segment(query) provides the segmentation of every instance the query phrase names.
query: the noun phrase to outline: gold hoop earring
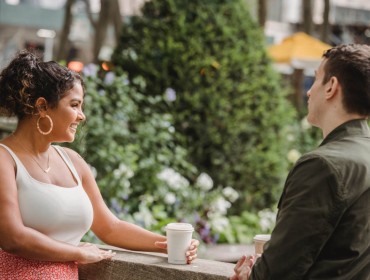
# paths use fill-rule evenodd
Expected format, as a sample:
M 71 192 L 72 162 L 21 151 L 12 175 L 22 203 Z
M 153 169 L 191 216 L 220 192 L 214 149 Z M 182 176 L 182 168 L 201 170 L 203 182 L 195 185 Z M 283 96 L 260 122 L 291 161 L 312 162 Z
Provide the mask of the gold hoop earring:
M 43 135 L 46 135 L 50 134 L 53 128 L 53 122 L 51 118 L 49 117 L 51 116 L 45 115 L 45 117 L 43 117 L 40 116 L 37 121 L 37 128 L 39 132 Z M 41 118 L 45 118 L 46 117 L 48 119 L 50 123 L 50 129 L 47 131 L 46 132 L 41 130 L 40 125 L 39 123 Z

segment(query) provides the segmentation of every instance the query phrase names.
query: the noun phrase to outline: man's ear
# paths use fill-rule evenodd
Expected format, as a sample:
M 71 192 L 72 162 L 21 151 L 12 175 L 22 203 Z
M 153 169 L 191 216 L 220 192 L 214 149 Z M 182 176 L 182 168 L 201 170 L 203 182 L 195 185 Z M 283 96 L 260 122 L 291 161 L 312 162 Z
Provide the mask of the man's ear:
M 334 76 L 332 76 L 326 84 L 325 87 L 325 95 L 326 99 L 330 99 L 334 97 L 338 92 L 341 88 L 337 78 Z
M 46 112 L 48 108 L 48 103 L 45 98 L 41 97 L 37 99 L 35 103 L 35 108 L 36 114 L 42 115 L 42 116 L 46 115 Z

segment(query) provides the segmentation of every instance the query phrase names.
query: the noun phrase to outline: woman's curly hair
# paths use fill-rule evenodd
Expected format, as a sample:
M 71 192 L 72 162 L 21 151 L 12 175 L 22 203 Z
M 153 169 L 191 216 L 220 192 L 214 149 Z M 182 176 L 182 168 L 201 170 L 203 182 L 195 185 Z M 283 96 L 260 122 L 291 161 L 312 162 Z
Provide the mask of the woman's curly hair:
M 36 113 L 35 107 L 35 103 L 38 98 L 43 97 L 47 102 L 49 107 L 53 108 L 57 107 L 59 100 L 64 97 L 69 90 L 78 82 L 84 87 L 83 80 L 79 74 L 53 61 L 45 62 L 40 61 L 38 57 L 26 50 L 18 53 L 14 59 L 10 63 L 0 74 L 0 113 L 10 117 L 15 116 L 21 119 L 25 117 Z

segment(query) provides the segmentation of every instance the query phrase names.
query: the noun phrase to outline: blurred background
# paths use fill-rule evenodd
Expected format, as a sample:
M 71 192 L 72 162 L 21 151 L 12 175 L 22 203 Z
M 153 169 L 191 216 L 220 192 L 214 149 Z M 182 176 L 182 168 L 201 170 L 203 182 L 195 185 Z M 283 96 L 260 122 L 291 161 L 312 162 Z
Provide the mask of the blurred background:
M 145 0 L 116 0 L 112 1 L 88 0 L 0 0 L 0 67 L 4 66 L 7 61 L 17 50 L 30 47 L 35 48 L 46 55 L 46 59 L 52 59 L 71 61 L 75 60 L 84 63 L 100 60 L 109 60 L 116 43 L 117 34 L 121 29 L 120 25 L 129 20 L 132 16 L 139 15 Z M 298 31 L 303 31 L 314 36 L 327 43 L 331 44 L 352 43 L 368 43 L 370 36 L 369 22 L 370 18 L 370 2 L 362 0 L 245 0 L 246 5 L 250 7 L 251 14 L 263 27 L 267 44 L 275 44 L 280 42 L 286 37 Z M 97 33 L 103 33 L 100 40 L 95 39 Z
M 370 2 L 366 0 L 154 0 L 0 0 L 0 69 L 6 66 L 18 50 L 31 49 L 45 61 L 54 60 L 82 74 L 86 83 L 86 113 L 88 120 L 71 146 L 83 155 L 91 167 L 107 204 L 118 217 L 133 222 L 151 230 L 163 233 L 163 225 L 173 221 L 191 222 L 196 228 L 195 236 L 202 241 L 204 257 L 234 262 L 257 233 L 270 233 L 274 225 L 277 204 L 287 173 L 301 155 L 317 146 L 322 139 L 319 131 L 308 124 L 306 118 L 306 93 L 313 81 L 313 76 L 324 51 L 335 45 L 351 43 L 370 44 Z M 17 122 L 13 117 L 1 116 L 0 131 L 2 137 L 12 132 Z M 99 242 L 90 231 L 84 240 Z M 220 255 L 210 251 L 223 245 Z

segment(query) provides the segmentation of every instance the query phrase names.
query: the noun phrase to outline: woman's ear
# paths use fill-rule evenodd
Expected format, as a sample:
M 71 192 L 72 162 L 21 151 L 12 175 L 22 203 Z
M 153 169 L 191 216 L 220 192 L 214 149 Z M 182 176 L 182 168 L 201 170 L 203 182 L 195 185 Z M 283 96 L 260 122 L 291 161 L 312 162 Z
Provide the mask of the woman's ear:
M 330 99 L 334 97 L 337 93 L 340 88 L 340 85 L 337 78 L 334 76 L 332 76 L 328 82 L 326 84 L 325 89 L 325 93 L 326 99 Z
M 36 114 L 42 115 L 42 116 L 46 115 L 46 112 L 48 108 L 48 103 L 45 98 L 41 97 L 37 99 L 35 103 L 35 108 Z

